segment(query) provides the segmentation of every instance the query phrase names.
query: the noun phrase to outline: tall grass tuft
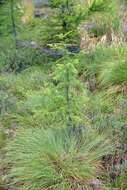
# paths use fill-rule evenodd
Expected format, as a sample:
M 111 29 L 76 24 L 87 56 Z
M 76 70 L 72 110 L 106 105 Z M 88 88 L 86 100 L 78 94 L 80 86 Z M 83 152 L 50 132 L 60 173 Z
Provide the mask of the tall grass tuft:
M 10 171 L 8 176 L 11 180 L 11 183 L 17 184 L 21 189 L 30 190 L 68 190 L 85 189 L 89 186 L 90 182 L 98 176 L 102 170 L 101 160 L 102 156 L 106 155 L 112 151 L 113 147 L 104 135 L 100 135 L 90 130 L 86 130 L 82 136 L 78 137 L 67 132 L 67 130 L 57 130 L 57 131 L 49 129 L 47 130 L 36 128 L 38 129 L 26 129 L 18 134 L 14 140 L 8 144 L 7 148 L 7 152 L 6 163 L 10 165 Z

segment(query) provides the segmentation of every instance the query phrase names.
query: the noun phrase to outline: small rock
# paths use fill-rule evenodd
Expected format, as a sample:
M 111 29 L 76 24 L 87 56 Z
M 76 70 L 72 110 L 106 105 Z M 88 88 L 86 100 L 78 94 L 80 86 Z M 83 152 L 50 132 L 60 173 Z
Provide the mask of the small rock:
M 123 24 L 123 32 L 126 33 L 127 33 L 127 22 Z
M 80 47 L 75 45 L 70 45 L 72 46 L 68 46 L 67 48 L 70 53 L 79 53 L 80 51 Z
M 101 190 L 102 188 L 102 183 L 97 179 L 93 180 L 90 184 L 90 187 L 94 189 L 95 190 Z
M 38 8 L 45 6 L 50 6 L 50 1 L 48 0 L 34 0 L 35 7 Z
M 86 30 L 91 30 L 95 28 L 96 28 L 96 24 L 94 23 L 87 23 L 83 25 L 83 28 Z

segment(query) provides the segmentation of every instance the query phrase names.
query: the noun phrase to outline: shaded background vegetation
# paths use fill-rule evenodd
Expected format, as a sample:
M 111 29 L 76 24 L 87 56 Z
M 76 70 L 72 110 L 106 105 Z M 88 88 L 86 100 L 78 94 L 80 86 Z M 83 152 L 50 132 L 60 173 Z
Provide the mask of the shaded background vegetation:
M 20 190 L 40 190 L 45 189 L 76 190 L 88 189 L 107 190 L 127 190 L 127 55 L 127 2 L 118 0 L 92 0 L 79 2 L 75 0 L 63 1 L 65 0 L 39 1 L 26 1 L 4 0 L 0 2 L 0 158 L 1 162 L 0 167 L 0 189 L 5 190 L 9 189 Z

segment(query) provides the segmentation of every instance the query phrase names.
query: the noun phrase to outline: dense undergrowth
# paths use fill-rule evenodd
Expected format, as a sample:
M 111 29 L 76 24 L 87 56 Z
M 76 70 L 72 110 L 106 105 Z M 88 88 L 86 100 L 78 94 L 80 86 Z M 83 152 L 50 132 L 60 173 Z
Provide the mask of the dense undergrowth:
M 79 3 L 75 0 L 66 1 L 62 0 L 51 0 L 49 7 L 39 8 L 40 14 L 38 17 L 34 17 L 36 10 L 33 10 L 33 5 L 27 5 L 27 1 L 11 1 L 6 0 L 0 2 L 0 104 L 0 190 L 7 190 L 11 189 L 18 190 L 68 190 L 127 190 L 127 74 L 126 15 L 126 1 L 112 0 L 92 0 Z M 26 2 L 25 7 L 23 7 L 23 2 Z

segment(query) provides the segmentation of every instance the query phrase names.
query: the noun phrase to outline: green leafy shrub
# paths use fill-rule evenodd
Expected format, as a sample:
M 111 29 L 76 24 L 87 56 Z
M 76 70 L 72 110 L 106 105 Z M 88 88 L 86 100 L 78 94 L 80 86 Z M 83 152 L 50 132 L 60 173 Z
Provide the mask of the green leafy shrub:
M 31 91 L 38 91 L 42 89 L 44 85 L 44 84 L 48 82 L 48 79 L 50 82 L 50 77 L 47 76 L 45 72 L 44 74 L 44 70 L 43 66 L 33 66 L 26 69 L 20 73 L 16 74 L 10 73 L 1 74 L 0 81 L 0 88 L 4 90 L 2 91 L 7 91 L 9 92 L 18 98 L 18 100 L 23 99 L 26 95 L 31 93 Z
M 46 82 L 47 84 L 49 79 L 48 77 L 44 72 L 42 67 L 34 67 L 34 66 L 27 69 L 26 69 L 20 73 L 13 75 L 15 74 L 8 74 L 6 73 L 1 75 L 0 80 L 0 87 L 1 91 L 0 98 L 0 107 L 1 115 L 0 119 L 1 123 L 3 123 L 4 126 L 11 127 L 13 123 L 17 123 L 17 127 L 18 125 L 29 126 L 38 126 L 39 121 L 43 121 L 43 115 L 45 115 L 41 113 L 40 108 L 42 108 L 42 112 L 46 110 L 44 110 L 45 108 L 44 103 L 45 99 L 43 100 L 44 95 L 46 91 L 46 89 L 44 89 Z M 42 97 L 41 100 L 37 98 L 39 97 L 37 96 Z M 35 116 L 33 116 L 33 113 L 35 113 Z M 42 125 L 42 122 L 39 124 Z M 38 115 L 40 116 L 36 116 L 36 114 Z M 44 104 L 42 104 L 43 101 Z M 44 105 L 44 109 L 43 108 Z
M 13 110 L 15 106 L 16 99 L 12 94 L 8 94 L 8 93 L 1 90 L 0 93 L 1 93 L 0 96 L 0 115 L 3 115 Z
M 11 47 L 9 44 L 9 48 L 5 47 L 8 45 L 2 45 L 4 46 L 0 47 L 1 50 L 0 55 L 0 71 L 13 72 L 11 71 L 18 73 L 16 72 L 20 72 L 31 66 L 39 65 L 43 64 L 44 60 L 46 62 L 45 56 L 38 50 L 33 49 L 29 47 L 20 47 L 16 49 L 15 46 L 11 45 Z
M 126 182 L 127 176 L 127 160 L 125 160 L 121 165 L 117 165 L 116 168 L 116 170 L 118 170 L 120 174 L 117 178 L 115 184 L 116 188 L 122 187 L 120 188 L 122 189 L 123 187 L 123 189 L 127 187 L 127 180 Z
M 3 130 L 0 129 L 0 149 L 3 148 L 6 142 L 6 135 Z
M 8 177 L 11 177 L 11 183 L 18 184 L 23 189 L 39 190 L 44 189 L 59 189 L 63 190 L 68 189 L 68 190 L 80 188 L 87 188 L 92 179 L 96 179 L 97 175 L 101 172 L 101 164 L 100 159 L 105 155 L 109 153 L 113 150 L 113 147 L 107 139 L 103 135 L 99 135 L 95 132 L 86 129 L 85 133 L 82 136 L 76 137 L 72 135 L 70 136 L 66 130 L 51 130 L 49 129 L 45 131 L 44 129 L 26 129 L 25 131 L 21 131 L 13 141 L 8 143 L 7 149 L 7 153 L 6 162 L 11 164 L 11 169 L 9 173 Z

